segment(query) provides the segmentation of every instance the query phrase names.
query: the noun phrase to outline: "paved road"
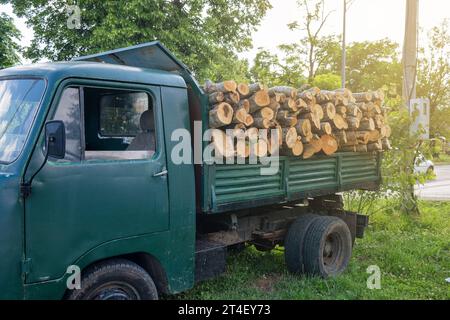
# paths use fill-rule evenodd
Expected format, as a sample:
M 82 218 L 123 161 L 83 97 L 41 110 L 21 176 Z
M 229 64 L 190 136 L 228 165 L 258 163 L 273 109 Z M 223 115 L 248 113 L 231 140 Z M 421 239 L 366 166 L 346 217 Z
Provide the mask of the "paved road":
M 436 166 L 435 170 L 436 172 L 437 179 L 433 181 L 427 183 L 416 188 L 416 192 L 420 199 L 426 200 L 439 201 L 450 201 L 450 165 L 443 166 Z

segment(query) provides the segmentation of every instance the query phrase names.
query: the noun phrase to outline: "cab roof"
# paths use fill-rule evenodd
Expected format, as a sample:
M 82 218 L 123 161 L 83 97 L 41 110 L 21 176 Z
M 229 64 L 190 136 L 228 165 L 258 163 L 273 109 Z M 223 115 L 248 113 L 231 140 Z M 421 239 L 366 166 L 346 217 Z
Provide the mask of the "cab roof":
M 0 77 L 38 77 L 55 80 L 62 80 L 68 78 L 83 78 L 101 80 L 106 80 L 154 85 L 177 87 L 186 88 L 186 84 L 183 78 L 176 73 L 163 70 L 158 70 L 140 67 L 114 64 L 102 62 L 78 61 L 72 61 L 70 62 L 61 62 L 41 63 L 14 67 L 0 70 Z

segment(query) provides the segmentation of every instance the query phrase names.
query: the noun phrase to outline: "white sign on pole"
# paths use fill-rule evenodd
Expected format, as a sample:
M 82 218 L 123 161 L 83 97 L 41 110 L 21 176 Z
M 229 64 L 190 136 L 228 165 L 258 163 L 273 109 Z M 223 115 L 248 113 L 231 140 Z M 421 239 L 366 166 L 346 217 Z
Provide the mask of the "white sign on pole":
M 428 140 L 430 137 L 430 100 L 427 98 L 420 98 L 418 99 L 414 99 L 410 100 L 410 105 L 409 110 L 410 114 L 414 121 L 411 126 L 411 133 L 414 134 L 420 133 L 419 137 L 424 140 Z

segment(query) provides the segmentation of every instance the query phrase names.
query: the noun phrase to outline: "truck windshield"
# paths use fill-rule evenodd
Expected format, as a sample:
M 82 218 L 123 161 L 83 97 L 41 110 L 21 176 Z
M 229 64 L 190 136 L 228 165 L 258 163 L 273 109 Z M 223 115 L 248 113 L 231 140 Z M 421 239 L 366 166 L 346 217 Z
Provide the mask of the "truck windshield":
M 45 82 L 41 79 L 7 79 L 5 80 L 0 80 L 0 163 L 8 164 L 16 160 L 23 148 L 45 89 Z

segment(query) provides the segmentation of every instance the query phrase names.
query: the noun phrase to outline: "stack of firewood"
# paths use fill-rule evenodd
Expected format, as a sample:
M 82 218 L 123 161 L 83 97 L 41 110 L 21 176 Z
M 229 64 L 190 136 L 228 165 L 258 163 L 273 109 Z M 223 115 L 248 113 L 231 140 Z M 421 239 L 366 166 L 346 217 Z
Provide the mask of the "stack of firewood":
M 285 86 L 268 88 L 260 84 L 239 84 L 234 81 L 215 83 L 208 81 L 204 86 L 205 93 L 209 95 L 210 110 L 209 115 L 209 125 L 212 130 L 212 137 L 216 152 L 226 157 L 248 157 L 253 154 L 261 157 L 276 153 L 287 156 L 302 156 L 305 160 L 319 153 L 331 155 L 337 152 L 372 152 L 392 149 L 389 142 L 391 130 L 387 123 L 383 103 L 384 97 L 382 91 L 359 93 L 353 93 L 347 89 L 328 91 L 312 88 L 305 91 Z M 268 131 L 265 135 L 259 133 Z

